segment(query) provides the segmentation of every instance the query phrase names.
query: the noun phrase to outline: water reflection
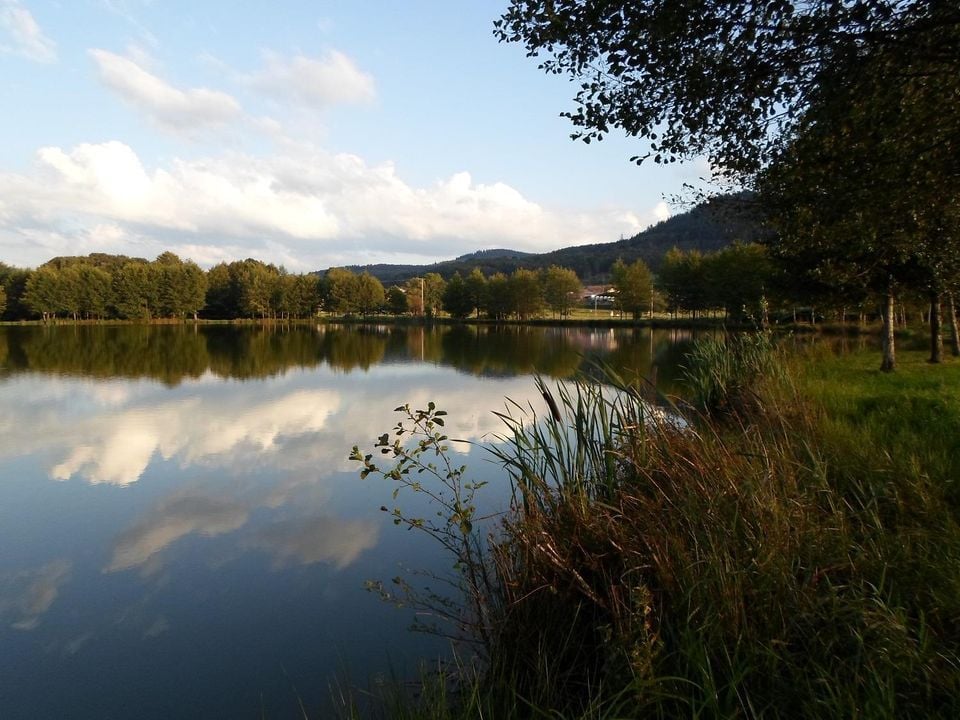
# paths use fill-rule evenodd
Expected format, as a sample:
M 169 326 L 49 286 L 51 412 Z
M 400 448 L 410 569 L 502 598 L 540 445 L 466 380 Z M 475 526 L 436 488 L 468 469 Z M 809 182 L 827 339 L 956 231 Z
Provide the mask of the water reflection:
M 166 326 L 102 326 L 14 327 L 0 329 L 0 366 L 5 374 L 32 372 L 100 378 L 151 378 L 172 386 L 213 373 L 215 377 L 246 380 L 276 376 L 294 368 L 313 368 L 325 365 L 342 372 L 364 371 L 383 363 L 427 362 L 450 366 L 470 374 L 500 376 L 537 372 L 554 378 L 569 377 L 591 359 L 602 359 L 612 364 L 648 371 L 658 352 L 691 337 L 689 331 L 636 329 L 527 327 L 517 326 L 442 326 L 430 328 L 400 326 L 264 325 L 248 326 L 170 325 Z
M 131 527 L 118 535 L 114 542 L 110 560 L 103 572 L 111 572 L 143 566 L 158 553 L 177 540 L 192 533 L 211 537 L 236 530 L 247 522 L 249 510 L 232 499 L 223 499 L 202 495 L 192 492 L 178 492 L 158 503 Z M 150 572 L 155 572 L 158 566 L 154 564 Z
M 68 580 L 72 563 L 64 559 L 56 559 L 38 568 L 9 573 L 4 577 L 0 577 L 0 617 L 9 622 L 13 629 L 24 631 L 34 630 L 43 615 L 55 601 L 59 593 L 60 586 Z
M 365 444 L 397 422 L 392 408 L 405 403 L 421 408 L 431 401 L 450 411 L 447 429 L 453 438 L 484 441 L 503 428 L 491 411 L 503 408 L 506 395 L 522 404 L 542 402 L 527 372 L 566 377 L 595 358 L 648 373 L 652 363 L 672 362 L 670 336 L 630 331 L 470 327 L 418 328 L 103 326 L 0 328 L 0 678 L 0 706 L 5 717 L 217 717 L 260 713 L 273 717 L 295 716 L 299 699 L 316 709 L 326 696 L 330 674 L 346 661 L 364 677 L 391 661 L 396 665 L 440 650 L 438 642 L 406 633 L 411 618 L 362 591 L 364 579 L 395 577 L 399 565 L 447 568 L 450 562 L 423 538 L 396 529 L 378 508 L 391 502 L 392 487 L 372 479 L 361 482 L 347 455 L 353 443 Z M 490 480 L 489 494 L 506 496 L 510 489 L 502 473 L 470 444 L 457 444 L 475 478 Z
M 376 546 L 380 529 L 376 523 L 366 520 L 343 520 L 329 516 L 275 522 L 261 529 L 247 542 L 245 546 L 268 552 L 273 557 L 273 568 L 278 569 L 293 563 L 305 565 L 328 563 L 341 570 L 356 561 L 363 552 Z

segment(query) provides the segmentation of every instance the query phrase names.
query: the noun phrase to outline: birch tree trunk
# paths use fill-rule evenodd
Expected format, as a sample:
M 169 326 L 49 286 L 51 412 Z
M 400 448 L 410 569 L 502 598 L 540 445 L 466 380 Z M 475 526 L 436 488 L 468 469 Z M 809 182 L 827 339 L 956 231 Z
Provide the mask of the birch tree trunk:
M 942 328 L 940 302 L 940 296 L 939 292 L 930 292 L 930 299 L 929 316 L 930 338 L 930 344 L 931 354 L 928 362 L 935 364 L 942 363 L 942 358 L 943 347 L 942 338 Z
M 882 347 L 883 357 L 881 367 L 881 371 L 886 372 L 894 372 L 896 363 L 895 352 L 895 335 L 894 331 L 895 315 L 895 311 L 894 298 L 892 290 L 888 290 L 885 296 L 882 310 L 883 324 Z
M 958 329 L 957 316 L 953 293 L 951 292 L 947 294 L 948 304 L 951 339 L 951 352 L 953 356 L 960 356 L 960 332 Z

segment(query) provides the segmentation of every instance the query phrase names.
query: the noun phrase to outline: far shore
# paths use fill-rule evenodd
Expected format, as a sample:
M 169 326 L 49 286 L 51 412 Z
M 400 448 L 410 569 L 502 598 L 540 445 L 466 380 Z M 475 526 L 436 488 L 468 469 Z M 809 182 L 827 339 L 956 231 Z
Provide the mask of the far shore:
M 0 326 L 85 326 L 192 325 L 209 326 L 222 325 L 255 326 L 326 324 L 419 326 L 460 325 L 519 327 L 639 328 L 678 329 L 757 330 L 757 323 L 725 319 L 721 317 L 675 317 L 664 315 L 636 319 L 615 317 L 595 317 L 586 316 L 558 318 L 543 317 L 520 320 L 497 320 L 485 318 L 466 318 L 378 315 L 326 315 L 308 318 L 169 319 L 133 320 L 107 319 L 71 319 L 0 321 Z M 825 321 L 815 323 L 790 321 L 783 323 L 769 323 L 769 329 L 776 333 L 791 333 L 837 335 L 877 335 L 881 329 L 879 322 L 868 323 Z

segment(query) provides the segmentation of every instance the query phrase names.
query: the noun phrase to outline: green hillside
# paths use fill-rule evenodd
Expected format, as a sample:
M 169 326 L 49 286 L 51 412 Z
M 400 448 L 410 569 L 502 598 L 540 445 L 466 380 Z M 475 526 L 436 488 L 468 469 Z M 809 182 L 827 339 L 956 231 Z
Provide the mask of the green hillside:
M 739 197 L 724 197 L 702 204 L 650 227 L 632 237 L 613 242 L 574 246 L 540 254 L 503 249 L 480 251 L 451 260 L 428 265 L 379 264 L 349 267 L 355 272 L 367 271 L 385 283 L 397 283 L 433 271 L 447 278 L 459 271 L 464 276 L 477 266 L 488 276 L 495 272 L 509 273 L 518 268 L 538 269 L 556 265 L 573 269 L 583 281 L 589 283 L 606 279 L 614 262 L 620 257 L 627 262 L 642 258 L 655 272 L 665 252 L 674 246 L 684 250 L 714 251 L 739 239 L 746 242 L 758 240 L 761 234 L 760 225 L 748 218 L 748 203 Z

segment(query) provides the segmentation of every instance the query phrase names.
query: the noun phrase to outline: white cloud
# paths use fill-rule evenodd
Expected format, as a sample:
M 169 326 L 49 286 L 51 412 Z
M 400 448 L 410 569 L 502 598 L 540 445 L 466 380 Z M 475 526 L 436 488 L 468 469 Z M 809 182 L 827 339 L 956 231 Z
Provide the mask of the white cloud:
M 144 68 L 134 60 L 100 49 L 91 49 L 88 54 L 96 61 L 102 82 L 128 103 L 144 113 L 162 129 L 188 135 L 205 128 L 218 127 L 240 116 L 241 110 L 239 103 L 231 96 L 223 92 L 206 88 L 179 89 Z
M 669 205 L 664 201 L 660 201 L 655 207 L 652 212 L 658 221 L 664 221 L 670 218 L 671 212 Z
M 10 45 L 0 42 L 0 50 L 20 56 L 40 63 L 51 63 L 57 60 L 56 43 L 45 35 L 30 12 L 21 6 L 18 0 L 0 0 L 0 31 L 7 35 Z
M 152 256 L 169 247 L 181 248 L 186 256 L 208 262 L 253 256 L 285 264 L 292 269 L 314 269 L 332 264 L 382 260 L 389 257 L 450 257 L 485 247 L 508 247 L 537 252 L 570 245 L 609 241 L 634 234 L 664 216 L 665 206 L 640 213 L 616 207 L 577 212 L 543 207 L 504 182 L 477 183 L 468 172 L 458 172 L 427 187 L 414 187 L 403 180 L 392 163 L 371 165 L 352 153 L 333 154 L 314 147 L 292 147 L 268 156 L 234 153 L 198 159 L 175 159 L 158 168 L 146 168 L 131 147 L 114 141 L 98 144 L 82 144 L 70 150 L 49 146 L 38 151 L 38 171 L 31 175 L 0 174 L 0 232 L 31 247 L 35 258 L 43 248 L 59 247 L 73 234 L 84 240 L 85 248 Z
M 321 58 L 312 58 L 300 54 L 287 58 L 273 52 L 264 52 L 264 67 L 256 73 L 244 78 L 250 86 L 267 95 L 308 108 L 327 108 L 334 105 L 368 103 L 373 101 L 376 95 L 374 78 L 357 67 L 351 58 L 336 50 L 329 50 Z

